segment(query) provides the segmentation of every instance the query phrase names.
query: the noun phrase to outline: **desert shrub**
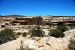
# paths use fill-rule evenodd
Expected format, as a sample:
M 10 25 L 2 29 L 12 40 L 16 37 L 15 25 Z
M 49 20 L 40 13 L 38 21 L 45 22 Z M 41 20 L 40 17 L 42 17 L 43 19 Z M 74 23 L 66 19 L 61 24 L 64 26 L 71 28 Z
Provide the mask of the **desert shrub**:
M 13 30 L 9 29 L 5 29 L 1 31 L 0 32 L 0 44 L 10 41 L 16 39 L 15 32 L 14 34 Z
M 35 28 L 31 29 L 30 34 L 31 32 L 31 37 L 43 37 L 44 36 L 44 32 L 42 30 L 40 26 L 36 26 L 38 27 L 33 27 Z
M 63 25 L 58 26 L 56 29 L 54 29 L 50 30 L 49 34 L 48 35 L 58 38 L 60 37 L 64 37 L 65 35 L 66 34 L 62 33 L 68 29 Z
M 75 25 L 70 25 L 70 27 L 69 25 L 70 29 L 74 29 L 75 27 Z
M 61 25 L 57 27 L 57 30 L 61 30 L 59 31 L 63 32 L 67 30 L 69 29 L 64 25 Z
M 28 33 L 25 32 L 21 34 L 23 35 L 21 36 L 26 37 Z
M 23 33 L 19 32 L 16 32 L 18 33 L 15 33 L 17 38 Z
M 17 34 L 17 36 L 22 35 L 24 37 L 25 37 L 29 34 L 25 32 L 21 33 L 23 32 L 19 32 L 15 34 Z
M 17 32 L 17 35 L 21 35 L 22 33 L 21 32 Z
M 70 45 L 69 43 L 68 47 L 70 50 L 75 50 L 75 40 L 71 39 L 70 40 Z

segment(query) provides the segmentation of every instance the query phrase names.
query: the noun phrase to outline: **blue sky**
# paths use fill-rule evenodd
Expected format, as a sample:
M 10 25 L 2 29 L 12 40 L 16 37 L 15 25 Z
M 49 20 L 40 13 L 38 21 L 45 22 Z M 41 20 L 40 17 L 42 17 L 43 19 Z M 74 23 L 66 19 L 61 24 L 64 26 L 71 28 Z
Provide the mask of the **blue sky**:
M 0 15 L 19 15 L 32 16 L 40 16 L 40 15 L 44 16 L 48 15 L 59 16 L 75 16 L 75 0 L 0 0 Z

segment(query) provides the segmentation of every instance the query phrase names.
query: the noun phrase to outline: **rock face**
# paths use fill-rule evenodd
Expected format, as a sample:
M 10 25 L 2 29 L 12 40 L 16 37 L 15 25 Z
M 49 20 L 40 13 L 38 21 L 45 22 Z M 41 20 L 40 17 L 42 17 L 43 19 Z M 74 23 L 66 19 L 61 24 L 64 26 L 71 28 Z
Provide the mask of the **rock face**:
M 35 48 L 36 50 L 65 50 L 67 48 L 67 45 L 64 40 L 60 38 L 54 38 L 54 37 L 44 37 L 39 39 L 38 41 L 34 40 L 34 43 L 33 43 L 35 47 L 32 47 L 32 48 Z M 29 44 L 31 44 L 29 40 Z M 36 47 L 36 48 L 35 47 Z
M 56 38 L 49 36 L 51 37 L 34 37 L 30 38 L 26 37 L 28 38 L 21 37 L 15 40 L 8 42 L 4 44 L 0 45 L 0 50 L 15 50 L 19 48 L 21 44 L 20 41 L 23 41 L 23 45 L 25 49 L 25 47 L 34 48 L 36 50 L 69 50 L 68 47 L 69 42 L 70 38 L 71 38 L 75 39 L 74 35 L 75 37 L 75 29 L 73 29 L 65 32 L 63 33 L 65 33 L 65 37 L 63 38 Z
M 37 41 L 36 45 L 38 42 L 38 48 L 41 48 L 39 49 L 44 48 L 41 50 L 65 50 L 66 47 L 67 49 L 67 45 L 64 40 L 60 38 L 48 37 L 44 37 L 42 38 L 38 41 Z M 37 48 L 36 50 L 38 50 Z
M 65 33 L 65 38 L 67 38 L 67 40 L 71 40 L 69 39 L 71 38 L 75 39 L 75 29 L 73 29 L 71 30 L 63 32 Z
M 15 50 L 20 47 L 20 42 L 22 39 L 24 47 L 28 46 L 29 48 L 33 48 L 37 50 L 63 50 L 67 49 L 67 45 L 65 41 L 64 40 L 60 38 L 48 37 L 44 37 L 42 38 L 35 38 L 34 40 L 31 38 L 27 39 L 23 39 L 21 38 L 7 43 L 0 45 L 0 50 Z

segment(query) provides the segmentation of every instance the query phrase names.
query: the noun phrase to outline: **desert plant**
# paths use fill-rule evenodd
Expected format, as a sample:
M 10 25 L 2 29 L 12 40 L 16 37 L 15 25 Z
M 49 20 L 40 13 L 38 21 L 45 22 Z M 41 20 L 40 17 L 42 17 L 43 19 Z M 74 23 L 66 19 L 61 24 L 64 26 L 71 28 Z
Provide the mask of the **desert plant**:
M 62 33 L 68 29 L 64 26 L 66 25 L 61 25 L 59 26 L 55 29 L 50 30 L 49 34 L 48 35 L 58 38 L 60 37 L 64 37 L 65 35 L 66 34 Z
M 70 27 L 69 25 L 70 29 L 74 29 L 75 27 L 75 25 L 70 25 Z
M 31 28 L 30 34 L 31 32 L 31 37 L 43 37 L 44 36 L 44 32 L 42 30 L 40 26 L 38 26 L 34 27 L 32 30 Z
M 22 33 L 21 32 L 17 32 L 17 35 L 21 35 Z
M 54 29 L 53 31 L 52 29 L 48 35 L 58 38 L 60 37 L 64 37 L 66 35 L 64 33 L 59 30 Z
M 17 38 L 21 35 L 23 34 L 20 32 L 16 32 L 18 33 L 15 33 Z
M 26 37 L 28 33 L 25 32 L 21 34 L 23 35 L 21 36 Z
M 0 41 L 1 43 L 0 44 L 10 41 L 16 39 L 15 32 L 14 34 L 13 30 L 9 29 L 5 29 L 1 31 L 0 32 Z
M 61 30 L 59 31 L 63 32 L 67 30 L 69 29 L 64 25 L 59 25 L 61 26 L 57 26 L 57 30 Z

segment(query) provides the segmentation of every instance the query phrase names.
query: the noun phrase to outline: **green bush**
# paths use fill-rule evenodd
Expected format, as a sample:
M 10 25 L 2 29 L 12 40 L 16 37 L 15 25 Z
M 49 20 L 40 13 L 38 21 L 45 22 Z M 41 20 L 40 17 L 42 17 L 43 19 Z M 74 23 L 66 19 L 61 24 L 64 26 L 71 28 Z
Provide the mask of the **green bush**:
M 21 33 L 23 32 L 18 32 L 17 34 L 16 32 L 17 36 L 22 35 L 24 37 L 26 37 L 28 33 L 25 32 Z
M 57 30 L 61 30 L 59 31 L 63 32 L 67 30 L 69 29 L 64 25 L 61 25 L 57 27 Z
M 44 32 L 42 30 L 40 26 L 38 26 L 34 28 L 29 32 L 31 33 L 31 37 L 43 37 L 44 36 Z
M 19 32 L 16 32 L 18 33 L 15 33 L 17 38 L 23 33 Z
M 28 33 L 25 32 L 21 34 L 23 35 L 21 36 L 26 37 Z
M 74 29 L 75 27 L 75 25 L 70 25 L 70 27 L 69 25 L 70 29 Z
M 56 29 L 54 29 L 50 30 L 49 34 L 48 35 L 58 38 L 60 37 L 64 37 L 65 35 L 66 34 L 62 33 L 68 29 L 63 25 L 58 26 Z
M 10 41 L 16 39 L 15 32 L 14 34 L 13 30 L 9 29 L 5 29 L 1 31 L 0 32 L 0 44 Z
M 17 32 L 17 36 L 23 34 L 21 32 Z
M 66 35 L 64 33 L 59 30 L 54 29 L 53 31 L 52 29 L 48 35 L 58 38 L 60 37 L 64 37 Z

